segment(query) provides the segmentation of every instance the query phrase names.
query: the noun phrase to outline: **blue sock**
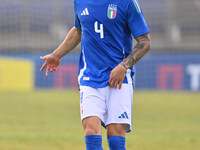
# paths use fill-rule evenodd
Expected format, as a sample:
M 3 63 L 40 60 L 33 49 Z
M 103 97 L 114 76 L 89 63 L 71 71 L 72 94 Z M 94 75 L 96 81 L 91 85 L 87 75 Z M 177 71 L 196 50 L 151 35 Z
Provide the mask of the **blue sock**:
M 87 135 L 86 137 L 85 135 L 86 150 L 103 150 L 102 145 L 102 136 L 100 135 Z
M 125 137 L 117 136 L 108 136 L 107 139 L 108 137 L 108 142 L 110 150 L 126 150 L 125 145 Z

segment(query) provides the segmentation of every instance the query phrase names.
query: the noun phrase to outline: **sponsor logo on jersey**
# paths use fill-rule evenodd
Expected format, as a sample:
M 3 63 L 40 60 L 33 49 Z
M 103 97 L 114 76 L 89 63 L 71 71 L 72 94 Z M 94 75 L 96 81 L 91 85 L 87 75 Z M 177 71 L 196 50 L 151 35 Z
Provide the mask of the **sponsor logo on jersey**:
M 111 4 L 109 4 L 108 9 L 107 15 L 109 19 L 114 19 L 116 17 L 117 13 L 117 5 Z
M 89 15 L 89 12 L 87 8 L 85 8 L 85 10 L 81 13 L 81 17 L 83 15 Z

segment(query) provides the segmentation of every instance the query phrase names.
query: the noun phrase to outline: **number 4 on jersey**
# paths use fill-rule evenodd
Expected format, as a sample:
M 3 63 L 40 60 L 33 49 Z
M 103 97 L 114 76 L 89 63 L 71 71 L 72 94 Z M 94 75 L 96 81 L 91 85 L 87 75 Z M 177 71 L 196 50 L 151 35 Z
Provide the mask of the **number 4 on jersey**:
M 97 20 L 94 24 L 94 29 L 96 33 L 100 33 L 100 38 L 104 38 L 103 24 L 100 24 L 100 29 L 98 29 L 98 22 Z

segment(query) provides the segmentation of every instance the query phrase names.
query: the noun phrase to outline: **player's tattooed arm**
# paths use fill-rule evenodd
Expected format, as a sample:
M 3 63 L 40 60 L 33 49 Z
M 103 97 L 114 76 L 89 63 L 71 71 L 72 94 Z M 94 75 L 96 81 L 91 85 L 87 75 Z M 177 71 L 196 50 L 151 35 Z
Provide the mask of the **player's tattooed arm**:
M 119 89 L 121 89 L 123 80 L 124 80 L 125 74 L 127 69 L 131 67 L 135 64 L 149 51 L 150 47 L 150 37 L 149 33 L 138 37 L 136 39 L 138 43 L 137 44 L 133 49 L 129 55 L 117 66 L 111 71 L 109 83 L 111 87 L 117 88 L 117 85 L 119 85 Z
M 121 63 L 121 65 L 123 65 L 125 69 L 128 69 L 138 62 L 150 49 L 150 34 L 148 33 L 143 35 L 142 35 L 136 38 L 137 43 L 138 42 L 136 46 L 135 46 L 131 52 Z

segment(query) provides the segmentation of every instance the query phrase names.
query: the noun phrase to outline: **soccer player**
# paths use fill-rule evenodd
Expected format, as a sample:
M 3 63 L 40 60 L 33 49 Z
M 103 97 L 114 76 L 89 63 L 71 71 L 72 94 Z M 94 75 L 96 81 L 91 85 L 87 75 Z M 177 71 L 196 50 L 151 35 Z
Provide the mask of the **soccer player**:
M 132 121 L 131 122 L 132 114 L 133 79 L 134 72 L 133 65 L 135 64 L 147 53 L 150 48 L 150 38 L 149 31 L 139 4 L 137 0 L 74 0 L 75 22 L 74 27 L 69 32 L 62 44 L 52 53 L 40 58 L 46 61 L 41 68 L 41 72 L 47 67 L 46 73 L 47 77 L 50 71 L 56 71 L 59 65 L 61 58 L 66 55 L 81 42 L 81 51 L 79 65 L 78 79 L 80 87 L 80 104 L 82 125 L 83 125 L 85 136 L 86 150 L 102 150 L 101 123 L 107 130 L 107 137 L 110 150 L 125 150 L 125 142 L 126 132 L 131 131 Z M 136 39 L 137 43 L 132 50 L 132 36 Z

